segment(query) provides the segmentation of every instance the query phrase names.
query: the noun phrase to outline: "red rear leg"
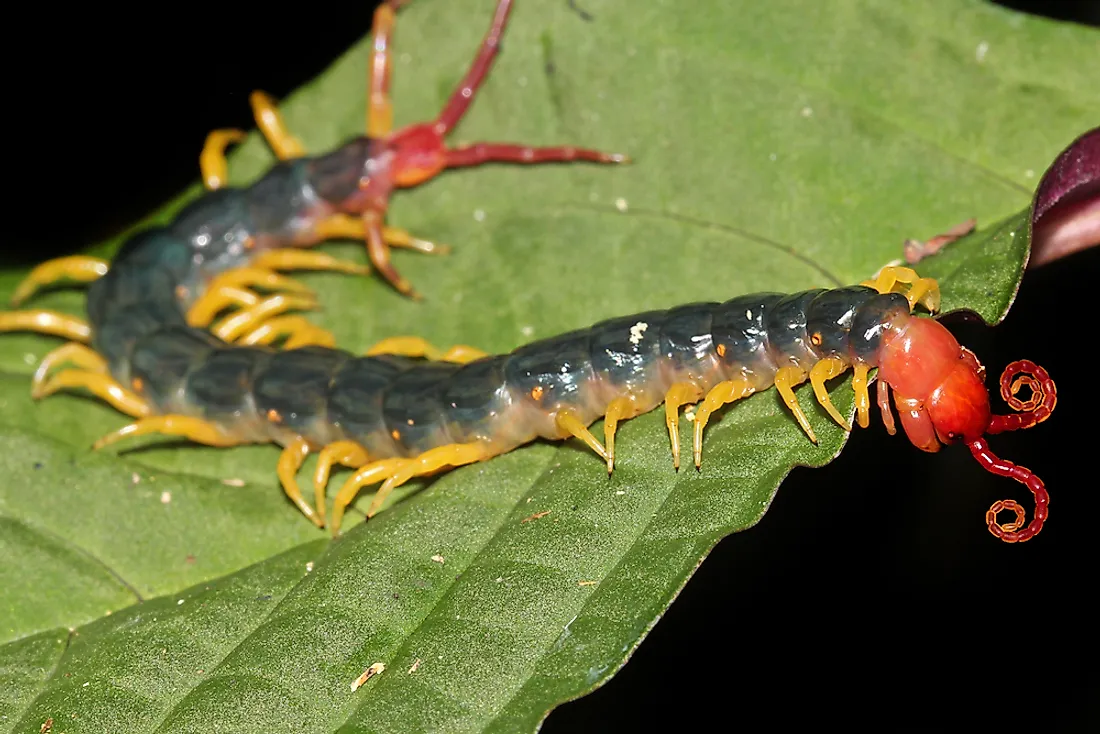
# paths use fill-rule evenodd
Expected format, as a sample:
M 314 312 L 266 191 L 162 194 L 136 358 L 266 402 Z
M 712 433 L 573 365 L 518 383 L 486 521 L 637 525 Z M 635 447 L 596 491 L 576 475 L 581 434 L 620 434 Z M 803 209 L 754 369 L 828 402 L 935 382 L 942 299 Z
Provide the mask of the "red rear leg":
M 389 41 L 393 26 L 393 12 L 406 0 L 392 0 L 377 11 L 375 18 L 375 38 L 371 64 L 371 100 L 368 115 L 368 130 L 371 137 L 383 139 L 391 155 L 388 171 L 375 173 L 367 184 L 368 202 L 363 215 L 368 241 L 368 252 L 375 267 L 404 295 L 416 296 L 410 285 L 390 264 L 387 245 L 380 241 L 379 231 L 384 221 L 389 198 L 393 189 L 411 187 L 431 179 L 447 168 L 464 167 L 490 162 L 525 164 L 586 161 L 600 163 L 623 163 L 629 160 L 625 155 L 605 153 L 573 146 L 535 147 L 519 144 L 497 143 L 478 143 L 447 150 L 443 139 L 461 120 L 473 101 L 499 51 L 500 41 L 512 8 L 512 0 L 499 1 L 489 30 L 469 70 L 434 122 L 413 124 L 395 132 L 386 139 L 392 117 L 389 99 L 389 80 L 390 70 Z

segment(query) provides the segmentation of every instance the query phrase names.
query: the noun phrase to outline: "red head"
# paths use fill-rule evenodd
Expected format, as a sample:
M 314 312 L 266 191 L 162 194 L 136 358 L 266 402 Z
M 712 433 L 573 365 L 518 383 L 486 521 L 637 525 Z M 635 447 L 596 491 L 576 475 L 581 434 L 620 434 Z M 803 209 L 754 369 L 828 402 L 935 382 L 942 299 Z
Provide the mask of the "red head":
M 1055 385 L 1044 369 L 1026 361 L 1014 362 L 1007 367 L 1001 379 L 1001 395 L 1011 407 L 1028 413 L 1002 416 L 991 414 L 989 396 L 984 384 L 984 370 L 974 354 L 960 345 L 945 327 L 932 319 L 910 316 L 896 321 L 884 336 L 880 353 L 879 378 L 894 391 L 894 401 L 907 436 L 917 447 L 930 452 L 938 451 L 942 445 L 963 441 L 987 471 L 1003 476 L 1009 476 L 1027 485 L 1035 495 L 1036 511 L 1031 524 L 1022 530 L 1024 511 L 1013 501 L 997 502 L 986 516 L 990 532 L 1008 542 L 1026 541 L 1039 532 L 1046 517 L 1048 497 L 1042 482 L 1028 470 L 998 458 L 990 451 L 984 435 L 1030 427 L 1048 418 L 1056 403 Z M 1006 509 L 1016 511 L 1016 521 L 1001 526 L 996 519 L 997 513 Z M 1028 401 L 1017 400 L 1016 394 L 1023 385 L 1031 389 L 1032 395 Z M 884 386 L 879 389 L 882 410 L 889 410 Z

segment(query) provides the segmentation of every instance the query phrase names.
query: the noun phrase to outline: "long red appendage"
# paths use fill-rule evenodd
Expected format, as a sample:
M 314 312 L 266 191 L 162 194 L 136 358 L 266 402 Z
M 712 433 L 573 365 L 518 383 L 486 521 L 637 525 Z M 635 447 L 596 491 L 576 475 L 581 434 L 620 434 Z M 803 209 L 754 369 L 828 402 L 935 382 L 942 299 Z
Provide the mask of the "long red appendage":
M 1023 508 L 1013 500 L 1004 500 L 994 503 L 986 515 L 987 525 L 991 533 L 1007 542 L 1023 542 L 1037 535 L 1048 515 L 1049 496 L 1042 481 L 1028 469 L 998 458 L 990 449 L 983 437 L 967 444 L 973 455 L 986 470 L 998 475 L 1010 477 L 1026 485 L 1035 497 L 1035 514 L 1030 524 L 1021 530 L 1026 517 Z M 992 434 L 1029 428 L 1047 419 L 1051 414 L 1057 402 L 1056 386 L 1046 370 L 1028 360 L 1018 360 L 1008 365 L 1001 376 L 1000 387 L 1001 396 L 1012 409 L 1024 412 L 1007 415 L 993 415 L 986 433 Z M 1016 521 L 1001 525 L 997 520 L 997 515 L 1004 510 L 1014 511 Z M 1032 394 L 1028 400 L 1021 400 L 1015 396 L 1023 386 L 1029 388 Z
M 1051 414 L 1057 402 L 1057 396 L 1055 384 L 1045 369 L 1028 360 L 1018 360 L 1008 365 L 1001 376 L 1000 385 L 1001 396 L 1012 409 L 1024 413 L 1005 415 L 994 415 L 986 433 L 993 434 L 1009 431 L 1026 429 L 1045 421 Z M 1033 394 L 1026 402 L 1015 397 L 1020 388 L 1027 386 Z
M 433 126 L 434 130 L 441 138 L 456 126 L 470 105 L 478 89 L 487 75 L 492 62 L 499 50 L 500 40 L 511 9 L 512 0 L 501 0 L 498 6 L 490 29 L 480 48 L 478 54 L 462 82 L 452 95 Z
M 620 154 L 609 154 L 593 150 L 568 146 L 546 147 L 535 147 L 513 144 L 479 143 L 445 151 L 446 168 L 473 166 L 491 162 L 503 162 L 523 164 L 536 164 L 550 162 L 590 161 L 600 163 L 627 163 L 628 157 Z
M 979 438 L 967 444 L 972 453 L 984 469 L 996 475 L 1010 477 L 1027 486 L 1034 496 L 1035 510 L 1033 518 L 1028 526 L 1020 530 L 1026 516 L 1023 509 L 1014 500 L 1004 500 L 994 503 L 986 514 L 986 520 L 989 531 L 1003 541 L 1011 543 L 1027 541 L 1039 533 L 1049 514 L 1049 496 L 1041 479 L 1027 469 L 999 458 L 990 450 L 985 438 Z M 997 515 L 1004 510 L 1015 511 L 1016 521 L 1002 525 L 997 522 Z

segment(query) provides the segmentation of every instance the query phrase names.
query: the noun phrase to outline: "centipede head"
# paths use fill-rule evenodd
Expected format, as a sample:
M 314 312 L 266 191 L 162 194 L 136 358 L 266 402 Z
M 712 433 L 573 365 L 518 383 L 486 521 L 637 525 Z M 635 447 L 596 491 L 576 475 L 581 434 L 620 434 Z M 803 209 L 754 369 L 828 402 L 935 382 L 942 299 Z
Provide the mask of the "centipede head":
M 1035 510 L 1032 521 L 1024 528 L 1026 516 L 1022 507 L 1012 499 L 993 503 L 985 518 L 990 532 L 1006 542 L 1023 542 L 1037 535 L 1048 515 L 1049 497 L 1041 480 L 1028 469 L 999 458 L 989 448 L 985 435 L 1029 428 L 1047 419 L 1055 407 L 1057 396 L 1054 382 L 1043 368 L 1027 360 L 1015 361 L 1006 367 L 1000 381 L 1001 397 L 1017 414 L 997 415 L 991 412 L 989 394 L 984 383 L 985 370 L 974 354 L 959 344 L 945 327 L 932 319 L 913 319 L 905 323 L 884 350 L 880 376 L 892 387 L 901 422 L 908 438 L 923 451 L 938 451 L 942 445 L 963 441 L 984 469 L 996 475 L 1010 477 L 1027 486 L 1034 496 Z M 1008 509 L 1016 516 L 1010 523 L 1000 524 L 998 514 Z M 1026 401 L 1017 396 L 1024 387 L 1031 391 Z

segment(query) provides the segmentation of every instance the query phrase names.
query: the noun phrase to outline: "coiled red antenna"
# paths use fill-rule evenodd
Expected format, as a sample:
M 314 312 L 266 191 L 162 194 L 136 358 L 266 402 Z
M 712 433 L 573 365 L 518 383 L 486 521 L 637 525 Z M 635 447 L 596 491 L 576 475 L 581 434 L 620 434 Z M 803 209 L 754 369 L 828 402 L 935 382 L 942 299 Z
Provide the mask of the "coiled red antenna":
M 1015 500 L 1002 500 L 994 503 L 986 513 L 987 526 L 991 533 L 1007 543 L 1025 542 L 1039 533 L 1048 515 L 1049 496 L 1041 479 L 1029 470 L 998 457 L 991 451 L 984 436 L 968 443 L 969 448 L 982 467 L 993 474 L 1010 477 L 1027 486 L 1034 496 L 1035 510 L 1031 522 L 1025 527 L 1026 512 Z M 990 434 L 1026 429 L 1041 423 L 1050 416 L 1057 402 L 1056 386 L 1045 369 L 1028 360 L 1020 360 L 1007 365 L 1000 381 L 1002 399 L 1014 410 L 1022 412 L 1006 415 L 994 415 L 986 432 Z M 1007 510 L 1015 512 L 1015 521 L 1003 524 L 997 522 L 998 513 Z M 1017 394 L 1023 386 L 1031 390 L 1031 396 L 1026 400 L 1018 399 Z

